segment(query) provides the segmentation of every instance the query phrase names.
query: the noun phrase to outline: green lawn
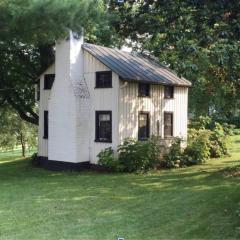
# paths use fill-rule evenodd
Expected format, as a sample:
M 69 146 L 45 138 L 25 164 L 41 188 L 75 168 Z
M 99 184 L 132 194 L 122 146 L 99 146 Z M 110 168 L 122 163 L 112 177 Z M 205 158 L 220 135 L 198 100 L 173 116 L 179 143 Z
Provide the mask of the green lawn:
M 102 174 L 89 172 L 81 173 L 74 173 L 52 172 L 31 167 L 29 160 L 20 159 L 16 156 L 0 154 L 0 239 L 29 240 L 39 239 L 56 240 L 64 239 L 75 240 L 114 240 L 119 236 L 124 236 L 125 240 L 190 239 L 240 239 L 240 217 L 237 216 L 236 209 L 240 207 L 240 178 L 238 174 L 231 176 L 225 168 L 231 168 L 240 164 L 240 136 L 236 136 L 231 138 L 233 143 L 230 149 L 232 156 L 215 160 L 209 160 L 206 164 L 185 169 L 167 170 L 144 175 L 124 174 Z

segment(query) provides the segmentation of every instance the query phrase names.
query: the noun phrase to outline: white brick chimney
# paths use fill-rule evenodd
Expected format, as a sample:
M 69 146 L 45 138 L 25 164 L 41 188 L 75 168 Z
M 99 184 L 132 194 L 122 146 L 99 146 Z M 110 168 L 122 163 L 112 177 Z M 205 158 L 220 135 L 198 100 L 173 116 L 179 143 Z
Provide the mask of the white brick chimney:
M 82 98 L 80 93 L 84 80 L 83 52 L 82 48 L 83 40 L 83 36 L 78 36 L 77 34 L 70 32 L 68 38 L 57 42 L 56 45 L 55 70 L 55 79 L 49 101 L 49 128 L 48 151 L 48 160 L 54 160 L 75 163 L 89 161 L 89 143 L 88 136 L 81 134 L 81 131 L 88 132 L 88 123 L 80 116 L 89 114 L 88 98 Z

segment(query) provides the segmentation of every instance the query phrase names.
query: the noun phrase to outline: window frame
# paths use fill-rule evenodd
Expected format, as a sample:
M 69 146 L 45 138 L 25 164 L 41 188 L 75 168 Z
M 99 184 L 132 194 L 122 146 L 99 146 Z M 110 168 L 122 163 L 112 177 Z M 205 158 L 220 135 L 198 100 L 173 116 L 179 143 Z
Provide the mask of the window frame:
M 149 83 L 138 83 L 138 97 L 150 97 L 150 88 L 151 90 L 150 85 Z M 140 91 L 141 87 L 139 86 L 145 86 L 143 85 L 147 86 L 147 95 L 142 95 Z
M 43 137 L 44 139 L 48 139 L 49 129 L 49 112 L 46 110 L 44 110 L 44 116 L 43 131 Z
M 166 139 L 173 138 L 174 124 L 174 116 L 173 112 L 169 111 L 164 111 L 164 139 Z M 165 125 L 166 127 L 165 120 L 165 116 L 166 114 L 170 114 L 172 116 L 171 127 L 171 135 L 167 135 L 166 137 Z
M 170 85 L 165 85 L 164 88 L 164 99 L 173 99 L 174 98 L 174 94 L 175 90 L 174 86 Z M 171 87 L 171 92 L 170 96 L 167 96 L 169 92 L 167 94 L 167 88 L 169 90 Z
M 148 111 L 139 111 L 138 114 L 138 140 L 141 141 L 145 141 L 150 138 L 150 112 Z M 140 115 L 147 115 L 147 127 L 146 125 L 147 131 L 147 137 L 145 138 L 141 138 L 140 135 L 139 127 L 140 127 L 139 123 L 140 119 Z
M 100 89 L 108 88 L 112 88 L 112 71 L 97 71 L 95 77 L 95 88 Z M 100 74 L 104 74 L 102 73 L 106 74 L 107 73 L 110 75 L 110 79 L 108 80 L 110 80 L 108 85 L 102 85 L 104 86 L 99 85 L 99 82 L 98 84 Z
M 55 74 L 44 74 L 44 90 L 51 90 L 54 82 L 55 80 Z M 51 81 L 51 83 L 48 82 Z M 50 78 L 51 77 L 53 78 Z M 51 79 L 48 79 L 49 78 Z
M 112 111 L 95 111 L 95 142 L 112 143 Z M 99 127 L 100 124 L 99 117 L 101 114 L 109 114 L 110 116 L 110 128 L 111 130 L 110 134 L 110 138 L 105 140 L 100 139 L 99 132 L 100 128 Z

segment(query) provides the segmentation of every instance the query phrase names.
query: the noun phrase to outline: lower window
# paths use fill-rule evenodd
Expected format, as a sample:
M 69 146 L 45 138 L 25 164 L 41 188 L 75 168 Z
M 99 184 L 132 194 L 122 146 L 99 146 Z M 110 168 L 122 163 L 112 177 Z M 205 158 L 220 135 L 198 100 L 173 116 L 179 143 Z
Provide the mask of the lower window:
M 43 138 L 48 139 L 48 111 L 44 111 L 44 134 Z
M 173 113 L 171 112 L 164 112 L 164 138 L 172 137 L 173 135 Z
M 150 127 L 149 122 L 149 113 L 147 112 L 141 112 L 139 113 L 138 124 L 138 139 L 141 140 L 145 140 L 149 138 L 149 131 Z
M 98 142 L 112 142 L 112 112 L 110 111 L 96 111 L 96 132 L 95 141 Z

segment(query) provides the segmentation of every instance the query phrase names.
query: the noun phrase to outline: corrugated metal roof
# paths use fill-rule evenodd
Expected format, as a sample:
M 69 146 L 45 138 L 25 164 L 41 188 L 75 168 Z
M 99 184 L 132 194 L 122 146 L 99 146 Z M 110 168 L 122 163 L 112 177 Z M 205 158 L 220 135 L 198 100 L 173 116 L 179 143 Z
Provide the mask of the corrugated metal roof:
M 105 47 L 92 44 L 85 43 L 82 48 L 87 51 L 105 65 L 120 76 L 123 80 L 127 80 L 148 82 L 166 85 L 187 86 L 191 86 L 191 82 L 190 82 L 184 78 L 180 78 L 174 73 L 166 67 L 159 64 L 144 57 L 137 56 L 131 53 L 126 52 L 115 49 Z

